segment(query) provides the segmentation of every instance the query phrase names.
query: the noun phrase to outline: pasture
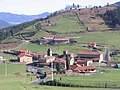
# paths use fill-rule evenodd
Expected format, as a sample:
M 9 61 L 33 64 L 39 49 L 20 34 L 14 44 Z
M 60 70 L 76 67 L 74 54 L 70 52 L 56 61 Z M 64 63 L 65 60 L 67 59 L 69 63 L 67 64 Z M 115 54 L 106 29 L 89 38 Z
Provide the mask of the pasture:
M 26 72 L 25 65 L 21 64 L 7 64 L 8 70 L 7 76 L 5 76 L 5 64 L 0 63 L 0 90 L 57 90 L 55 89 L 60 90 L 114 90 L 112 89 L 107 89 L 99 88 L 101 89 L 97 88 L 98 89 L 94 88 L 72 88 L 66 87 L 48 86 L 33 85 L 29 84 L 36 79 L 35 76 L 31 75 L 33 74 L 27 73 Z M 27 76 L 27 74 L 30 74 L 30 76 Z M 19 72 L 18 76 L 16 73 L 18 73 Z M 31 79 L 32 76 L 32 81 Z

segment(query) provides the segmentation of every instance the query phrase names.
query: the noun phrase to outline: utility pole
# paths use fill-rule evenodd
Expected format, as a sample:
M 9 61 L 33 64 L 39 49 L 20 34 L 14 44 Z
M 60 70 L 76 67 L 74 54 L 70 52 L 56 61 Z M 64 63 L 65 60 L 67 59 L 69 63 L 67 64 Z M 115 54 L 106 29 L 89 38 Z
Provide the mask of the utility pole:
M 5 76 L 7 76 L 7 63 L 5 59 Z
M 51 64 L 52 76 L 52 82 L 54 80 L 53 77 L 53 61 L 51 59 Z

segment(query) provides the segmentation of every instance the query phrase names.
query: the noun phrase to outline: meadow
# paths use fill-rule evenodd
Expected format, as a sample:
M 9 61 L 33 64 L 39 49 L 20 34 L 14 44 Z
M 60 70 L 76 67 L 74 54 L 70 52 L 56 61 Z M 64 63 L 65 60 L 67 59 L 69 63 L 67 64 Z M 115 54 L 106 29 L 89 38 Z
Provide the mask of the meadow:
M 36 80 L 36 77 L 29 73 L 26 73 L 26 69 L 25 65 L 21 64 L 7 64 L 8 69 L 7 67 L 8 72 L 7 73 L 7 77 L 5 74 L 5 64 L 0 63 L 0 90 L 57 90 L 55 89 L 60 90 L 114 90 L 112 89 L 96 88 L 73 88 L 65 87 L 49 86 L 33 85 L 30 83 L 35 80 Z M 19 71 L 19 75 L 18 75 L 14 73 L 18 73 Z M 29 76 L 26 75 L 29 74 Z M 32 81 L 31 79 L 32 76 Z
M 70 13 L 72 14 L 62 16 L 57 18 L 52 18 L 52 22 L 53 22 L 57 25 L 53 26 L 47 26 L 47 29 L 51 31 L 56 31 L 62 33 L 76 32 L 82 31 L 86 29 L 85 28 L 81 23 L 81 21 L 80 23 L 77 17 L 74 13 Z
M 96 87 L 120 87 L 120 83 L 119 74 L 120 74 L 119 69 L 109 68 L 98 68 L 100 69 L 96 71 L 100 71 L 99 70 L 101 71 L 96 74 L 89 76 L 78 76 L 80 75 L 76 76 L 58 76 L 54 77 L 56 81 L 63 84 L 76 85 L 83 87 L 82 86 L 84 87 L 87 86 L 91 87 L 89 86 Z M 61 77 L 61 81 L 60 79 Z

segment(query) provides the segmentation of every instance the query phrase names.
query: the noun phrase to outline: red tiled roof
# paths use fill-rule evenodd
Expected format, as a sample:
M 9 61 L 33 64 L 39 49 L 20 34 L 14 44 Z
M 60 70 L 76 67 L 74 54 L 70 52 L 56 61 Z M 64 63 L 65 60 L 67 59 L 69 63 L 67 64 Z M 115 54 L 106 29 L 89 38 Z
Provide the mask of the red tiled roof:
M 96 45 L 96 42 L 91 42 L 87 45 Z
M 71 67 L 71 70 L 79 72 L 83 70 L 90 70 L 88 69 L 92 70 L 90 69 L 96 69 L 96 67 L 94 66 L 80 66 L 82 65 L 78 66 L 78 64 L 76 65 L 71 65 L 70 69 Z
M 56 62 L 61 62 L 66 63 L 66 60 L 63 58 L 57 58 L 53 61 Z
M 83 70 L 92 69 L 96 69 L 96 67 L 94 66 L 83 66 L 78 68 L 80 69 L 78 70 Z
M 29 54 L 21 54 L 17 56 L 20 58 L 26 56 L 31 57 L 31 55 Z
M 102 52 L 96 51 L 81 51 L 77 54 L 85 54 L 94 55 L 98 55 L 102 54 Z
M 22 49 L 20 50 L 16 50 L 19 52 L 27 52 L 27 50 Z
M 46 72 L 47 75 L 52 74 L 52 72 Z
M 77 64 L 75 65 L 71 65 L 70 67 L 72 70 L 78 67 L 81 67 L 81 65 Z

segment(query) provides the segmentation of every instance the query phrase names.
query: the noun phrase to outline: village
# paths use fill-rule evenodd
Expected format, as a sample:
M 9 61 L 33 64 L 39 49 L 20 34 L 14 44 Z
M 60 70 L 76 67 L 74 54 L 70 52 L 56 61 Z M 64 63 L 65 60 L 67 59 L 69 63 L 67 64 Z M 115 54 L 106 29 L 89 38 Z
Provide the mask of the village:
M 98 74 L 97 68 L 100 67 L 117 68 L 115 67 L 119 68 L 119 63 L 112 63 L 112 55 L 116 54 L 120 54 L 119 53 L 118 51 L 110 53 L 107 48 L 105 52 L 97 50 L 97 46 L 96 42 L 89 42 L 85 47 L 86 49 L 86 47 L 90 50 L 82 50 L 78 52 L 75 54 L 71 52 L 68 51 L 70 50 L 64 50 L 63 53 L 59 54 L 58 53 L 54 53 L 51 48 L 47 48 L 49 49 L 45 52 L 47 53 L 39 52 L 32 52 L 34 51 L 24 49 L 16 50 L 3 51 L 3 53 L 7 54 L 11 54 L 12 55 L 17 56 L 18 59 L 14 60 L 10 60 L 9 63 L 16 64 L 25 64 L 26 66 L 26 72 L 29 72 L 34 73 L 34 74 L 39 80 L 44 79 L 48 76 L 48 77 L 51 76 L 59 74 L 62 75 L 69 75 L 67 76 L 74 75 L 78 75 L 76 76 L 83 75 L 87 75 L 87 76 L 96 74 L 97 72 Z M 68 38 L 57 38 L 53 35 L 51 35 L 42 38 L 42 42 L 39 43 L 44 44 L 56 45 L 60 44 L 68 44 L 70 43 L 70 39 Z M 0 60 L 0 61 L 4 63 L 6 62 L 6 58 L 5 60 L 1 55 Z M 41 73 L 42 69 L 48 70 Z M 104 72 L 100 72 L 98 73 L 102 73 Z M 74 41 L 73 39 L 72 41 Z M 45 78 L 44 76 L 45 74 Z M 41 77 L 42 76 L 44 77 Z M 40 85 L 40 82 L 39 83 Z
M 6 0 L 2 0 L 0 4 L 1 8 L 0 17 L 0 90 L 57 90 L 119 90 L 120 88 L 120 41 L 120 1 L 116 0 L 96 1 L 79 0 L 65 1 L 54 0 L 50 2 L 50 1 L 39 0 L 34 1 L 30 0 L 29 2 L 24 0 L 12 0 L 14 1 Z

